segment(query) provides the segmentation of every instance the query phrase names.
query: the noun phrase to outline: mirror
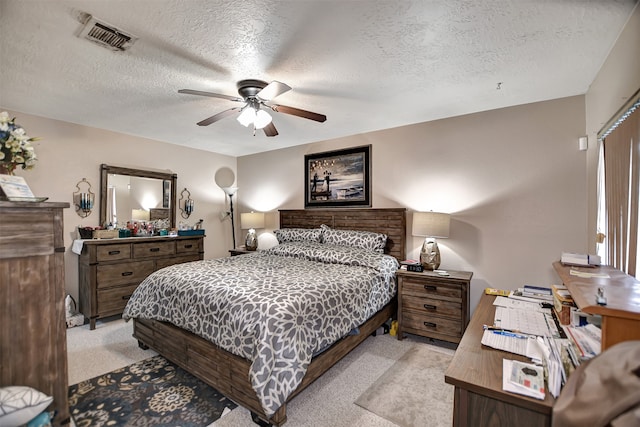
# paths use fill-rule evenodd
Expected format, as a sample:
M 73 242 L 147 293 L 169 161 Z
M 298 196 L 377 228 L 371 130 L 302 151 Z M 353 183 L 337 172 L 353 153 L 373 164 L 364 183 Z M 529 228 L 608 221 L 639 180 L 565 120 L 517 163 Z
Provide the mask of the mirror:
M 177 174 L 175 174 L 112 166 L 101 164 L 100 204 L 100 226 L 111 223 L 115 226 L 122 227 L 126 225 L 127 221 L 136 220 L 142 220 L 151 221 L 161 219 L 168 219 L 171 228 L 175 228 L 176 215 L 175 210 Z

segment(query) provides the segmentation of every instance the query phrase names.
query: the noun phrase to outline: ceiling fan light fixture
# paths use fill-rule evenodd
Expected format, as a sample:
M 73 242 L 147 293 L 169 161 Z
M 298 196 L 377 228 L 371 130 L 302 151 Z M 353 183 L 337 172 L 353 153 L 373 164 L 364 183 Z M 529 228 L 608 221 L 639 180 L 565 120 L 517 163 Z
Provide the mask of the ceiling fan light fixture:
M 249 105 L 245 106 L 245 107 L 237 118 L 237 121 L 244 126 L 247 127 L 255 122 L 256 118 L 256 112 L 255 110 L 252 106 Z
M 272 118 L 270 114 L 269 114 L 265 111 L 261 109 L 257 111 L 256 116 L 254 123 L 254 127 L 257 129 L 262 129 L 270 123 L 272 122 Z

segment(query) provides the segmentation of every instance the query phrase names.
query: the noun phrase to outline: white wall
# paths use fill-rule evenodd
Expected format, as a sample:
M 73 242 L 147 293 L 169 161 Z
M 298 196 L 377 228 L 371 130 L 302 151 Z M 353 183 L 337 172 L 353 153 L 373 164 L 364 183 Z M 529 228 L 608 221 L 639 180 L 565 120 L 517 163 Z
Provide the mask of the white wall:
M 277 228 L 277 209 L 304 208 L 304 155 L 330 150 L 372 144 L 372 207 L 405 207 L 410 211 L 407 224 L 411 225 L 411 211 L 434 210 L 452 213 L 451 237 L 439 241 L 443 259 L 441 268 L 474 271 L 471 303 L 474 308 L 485 286 L 512 290 L 525 284 L 549 285 L 558 281 L 551 263 L 558 260 L 562 251 L 586 252 L 587 248 L 586 223 L 586 153 L 578 150 L 577 139 L 585 132 L 584 97 L 577 96 L 396 128 L 238 158 L 238 183 L 241 192 L 239 212 L 254 210 L 271 212 L 268 228 Z M 418 258 L 422 240 L 409 236 L 407 257 Z
M 188 220 L 183 220 L 178 213 L 176 222 L 184 221 L 192 225 L 200 219 L 204 219 L 205 239 L 205 259 L 227 256 L 231 245 L 231 228 L 228 220 L 221 223 L 219 212 L 227 209 L 224 192 L 214 183 L 214 176 L 217 170 L 226 166 L 236 172 L 236 158 L 135 137 L 30 115 L 4 109 L 0 107 L 0 111 L 8 111 L 11 117 L 16 116 L 16 123 L 24 127 L 30 137 L 41 137 L 34 145 L 38 160 L 36 167 L 30 170 L 17 169 L 15 174 L 24 177 L 35 195 L 49 197 L 49 201 L 70 203 L 72 207 L 64 211 L 65 261 L 65 279 L 67 292 L 78 299 L 78 256 L 70 251 L 78 226 L 99 226 L 99 211 L 98 207 L 86 218 L 79 217 L 73 208 L 72 195 L 76 190 L 76 183 L 84 177 L 92 184 L 92 191 L 96 193 L 96 207 L 99 206 L 100 170 L 101 164 L 177 173 L 177 199 L 184 187 L 188 188 L 195 203 L 195 211 Z

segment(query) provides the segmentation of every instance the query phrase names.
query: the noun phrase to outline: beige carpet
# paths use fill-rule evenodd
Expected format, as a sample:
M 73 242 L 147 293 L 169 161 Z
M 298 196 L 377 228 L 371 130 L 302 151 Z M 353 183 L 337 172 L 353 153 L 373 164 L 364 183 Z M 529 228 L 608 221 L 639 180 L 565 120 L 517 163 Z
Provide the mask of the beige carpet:
M 452 426 L 453 386 L 444 383 L 444 373 L 453 356 L 432 350 L 427 346 L 417 344 L 411 348 L 356 400 L 356 404 L 402 427 Z

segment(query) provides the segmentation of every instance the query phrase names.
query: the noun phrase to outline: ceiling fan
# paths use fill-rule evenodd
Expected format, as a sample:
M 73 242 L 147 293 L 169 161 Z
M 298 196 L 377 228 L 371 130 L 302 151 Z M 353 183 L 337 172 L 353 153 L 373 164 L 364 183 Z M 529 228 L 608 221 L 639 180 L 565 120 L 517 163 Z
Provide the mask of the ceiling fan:
M 248 79 L 237 82 L 237 86 L 240 97 L 188 89 L 179 89 L 179 93 L 220 98 L 236 102 L 244 103 L 244 106 L 231 108 L 216 114 L 197 123 L 200 126 L 207 126 L 231 115 L 238 114 L 237 120 L 246 127 L 253 125 L 255 135 L 256 129 L 263 129 L 267 137 L 272 137 L 279 134 L 272 122 L 272 117 L 264 109 L 270 109 L 274 111 L 292 115 L 320 122 L 326 121 L 325 115 L 287 106 L 269 103 L 276 97 L 290 90 L 291 87 L 283 83 L 276 81 L 269 83 L 260 80 Z

